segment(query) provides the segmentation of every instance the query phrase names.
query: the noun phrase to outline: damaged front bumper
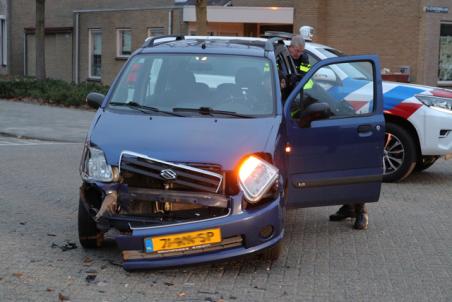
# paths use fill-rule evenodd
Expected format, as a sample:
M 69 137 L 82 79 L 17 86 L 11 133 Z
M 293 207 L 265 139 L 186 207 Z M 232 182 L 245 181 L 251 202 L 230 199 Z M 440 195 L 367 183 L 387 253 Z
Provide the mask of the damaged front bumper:
M 256 252 L 272 246 L 282 239 L 283 233 L 282 221 L 283 203 L 279 196 L 258 207 L 246 210 L 242 209 L 242 193 L 232 196 L 217 194 L 129 188 L 125 185 L 97 183 L 91 184 L 85 183 L 81 189 L 81 200 L 96 221 L 99 229 L 106 231 L 110 228 L 117 228 L 122 233 L 115 238 L 124 260 L 123 265 L 126 270 L 145 269 L 174 266 L 215 261 L 248 254 Z M 163 253 L 145 253 L 145 239 L 165 235 L 193 232 L 214 228 L 221 229 L 222 241 L 218 243 L 194 249 L 171 251 Z M 178 204 L 183 210 L 184 204 L 196 207 L 196 211 L 187 210 L 177 211 L 177 215 L 170 216 L 158 213 L 153 216 L 132 215 L 126 211 L 135 212 L 134 203 L 138 200 L 143 201 L 159 201 L 163 203 Z M 93 195 L 97 197 L 98 201 L 92 202 Z

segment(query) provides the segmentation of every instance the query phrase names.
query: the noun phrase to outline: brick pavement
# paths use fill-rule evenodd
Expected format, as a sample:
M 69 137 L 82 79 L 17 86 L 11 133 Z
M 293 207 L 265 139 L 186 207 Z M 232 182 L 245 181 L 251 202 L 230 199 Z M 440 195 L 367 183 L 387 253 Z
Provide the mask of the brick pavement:
M 58 248 L 51 248 L 52 242 L 60 245 L 66 240 L 77 241 L 76 220 L 77 190 L 80 180 L 77 171 L 82 144 L 20 144 L 16 141 L 8 146 L 3 138 L 0 153 L 0 301 L 58 301 L 59 292 L 73 301 L 398 301 L 452 301 L 452 166 L 452 162 L 440 161 L 427 171 L 414 175 L 401 184 L 384 184 L 380 203 L 370 205 L 370 225 L 367 231 L 351 230 L 351 221 L 335 223 L 328 221 L 328 216 L 335 208 L 317 208 L 288 211 L 283 256 L 273 263 L 249 257 L 224 262 L 163 270 L 129 273 L 120 268 L 120 256 L 112 241 L 110 247 L 95 251 L 85 251 L 81 248 L 63 252 Z M 97 272 L 96 279 L 89 284 L 86 279 L 90 269 Z

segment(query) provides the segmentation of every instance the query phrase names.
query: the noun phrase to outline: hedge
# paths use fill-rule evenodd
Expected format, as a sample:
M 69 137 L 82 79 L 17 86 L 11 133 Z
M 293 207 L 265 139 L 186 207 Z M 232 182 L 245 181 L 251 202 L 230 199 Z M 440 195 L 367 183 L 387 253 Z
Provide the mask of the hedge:
M 86 104 L 85 100 L 88 93 L 93 92 L 98 92 L 104 94 L 108 92 L 109 87 L 96 83 L 86 82 L 78 84 L 70 83 L 60 80 L 46 79 L 48 80 L 37 80 L 33 78 L 14 78 L 12 79 L 4 79 L 0 80 L 0 98 L 4 98 L 9 99 L 13 98 L 17 99 L 26 98 L 36 99 L 48 103 L 57 104 L 65 106 L 81 106 Z

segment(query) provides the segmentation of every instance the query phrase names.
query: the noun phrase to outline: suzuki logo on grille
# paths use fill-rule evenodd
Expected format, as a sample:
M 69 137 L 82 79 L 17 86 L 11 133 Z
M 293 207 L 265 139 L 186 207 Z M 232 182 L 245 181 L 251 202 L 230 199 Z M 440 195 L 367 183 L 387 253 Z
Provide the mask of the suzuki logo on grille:
M 169 169 L 165 169 L 160 172 L 160 174 L 164 179 L 169 180 L 175 180 L 177 176 L 176 172 L 172 171 L 174 170 Z

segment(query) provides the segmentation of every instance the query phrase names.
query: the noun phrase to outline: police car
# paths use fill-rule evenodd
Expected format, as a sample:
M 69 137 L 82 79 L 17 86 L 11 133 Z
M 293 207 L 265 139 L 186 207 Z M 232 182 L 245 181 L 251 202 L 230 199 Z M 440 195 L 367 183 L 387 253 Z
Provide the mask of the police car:
M 421 171 L 427 169 L 441 157 L 448 159 L 452 158 L 452 91 L 435 87 L 383 81 L 382 85 L 384 97 L 384 111 L 386 122 L 386 128 L 385 149 L 383 161 L 384 167 L 384 181 L 389 182 L 401 181 L 410 175 L 414 171 Z M 365 71 L 355 70 L 346 70 L 355 74 L 353 78 L 345 75 L 344 70 L 337 69 L 333 71 L 325 69 L 324 77 L 334 80 L 348 81 L 354 89 L 347 98 L 357 111 L 365 110 L 369 103 L 361 99 L 354 99 L 353 94 L 365 88 L 365 82 L 358 80 L 364 76 Z M 307 41 L 305 51 L 309 57 L 311 66 L 324 59 L 344 56 L 340 51 L 331 47 L 311 42 L 314 30 L 310 27 L 304 26 L 300 28 L 300 33 Z M 291 44 L 287 40 L 286 45 Z

